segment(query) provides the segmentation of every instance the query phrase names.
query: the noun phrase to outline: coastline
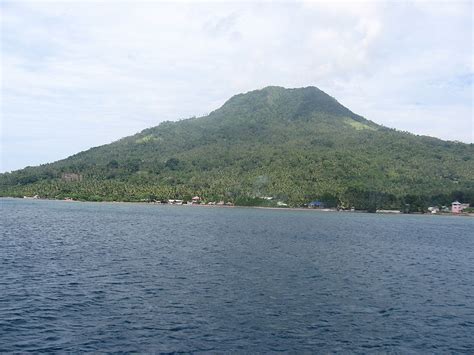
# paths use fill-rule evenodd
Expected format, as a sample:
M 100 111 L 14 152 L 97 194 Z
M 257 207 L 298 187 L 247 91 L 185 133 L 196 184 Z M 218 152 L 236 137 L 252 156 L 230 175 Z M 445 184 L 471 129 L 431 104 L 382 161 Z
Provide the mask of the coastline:
M 134 201 L 94 201 L 72 200 L 58 199 L 36 198 L 27 198 L 2 196 L 0 197 L 0 201 L 6 199 L 40 201 L 50 201 L 70 203 L 86 203 L 109 204 L 133 204 L 151 206 L 165 206 L 172 207 L 195 208 L 242 208 L 249 209 L 247 208 L 266 210 L 297 211 L 323 213 L 340 213 L 347 214 L 347 213 L 383 215 L 401 215 L 408 216 L 406 215 L 435 216 L 469 217 L 474 217 L 474 213 L 461 213 L 457 214 L 451 213 L 435 213 L 437 214 L 416 212 L 412 213 L 392 212 L 370 212 L 363 210 L 348 210 L 326 209 L 295 207 L 278 207 L 256 206 L 226 205 L 189 204 L 175 204 Z

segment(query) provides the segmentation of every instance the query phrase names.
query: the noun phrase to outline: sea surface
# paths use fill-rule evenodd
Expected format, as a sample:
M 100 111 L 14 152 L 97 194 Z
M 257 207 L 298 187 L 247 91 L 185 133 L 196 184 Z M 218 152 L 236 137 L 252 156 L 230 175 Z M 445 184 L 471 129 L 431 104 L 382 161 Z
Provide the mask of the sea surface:
M 90 203 L 32 200 L 0 199 L 0 352 L 71 352 L 94 351 L 121 352 L 274 352 L 321 352 L 474 353 L 474 218 L 465 217 L 412 215 L 390 215 L 239 208 L 216 208 L 113 203 Z

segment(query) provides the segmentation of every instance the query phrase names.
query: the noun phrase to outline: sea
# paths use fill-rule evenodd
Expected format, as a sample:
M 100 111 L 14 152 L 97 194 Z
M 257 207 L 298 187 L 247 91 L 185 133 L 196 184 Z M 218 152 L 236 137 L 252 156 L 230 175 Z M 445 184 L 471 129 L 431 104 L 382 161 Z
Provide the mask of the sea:
M 399 215 L 260 209 L 161 205 L 122 203 L 97 203 L 12 199 L 0 198 L 0 352 L 123 352 L 173 353 L 177 352 L 252 353 L 284 352 L 299 353 L 474 353 L 474 218 L 453 216 Z

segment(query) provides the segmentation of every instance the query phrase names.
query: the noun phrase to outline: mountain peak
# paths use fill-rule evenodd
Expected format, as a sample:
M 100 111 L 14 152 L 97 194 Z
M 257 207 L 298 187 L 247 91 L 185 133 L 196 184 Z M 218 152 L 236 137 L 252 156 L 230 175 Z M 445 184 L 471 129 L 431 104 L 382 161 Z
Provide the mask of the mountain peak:
M 274 119 L 275 116 L 289 120 L 301 119 L 310 120 L 316 116 L 329 115 L 336 117 L 344 117 L 375 126 L 375 124 L 354 113 L 342 105 L 334 98 L 318 88 L 314 86 L 310 86 L 301 88 L 286 88 L 278 86 L 268 86 L 261 89 L 251 91 L 233 96 L 220 108 L 212 114 L 247 116 L 252 116 L 271 115 Z

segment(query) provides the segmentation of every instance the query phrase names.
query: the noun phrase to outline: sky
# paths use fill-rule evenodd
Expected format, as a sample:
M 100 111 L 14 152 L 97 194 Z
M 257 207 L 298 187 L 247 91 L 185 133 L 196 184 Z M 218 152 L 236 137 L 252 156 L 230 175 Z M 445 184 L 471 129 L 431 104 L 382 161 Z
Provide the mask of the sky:
M 399 130 L 469 143 L 473 142 L 474 55 L 473 46 L 473 3 L 469 1 L 370 1 L 366 2 L 310 1 L 171 2 L 145 1 L 36 1 L 0 0 L 1 39 L 0 108 L 0 173 L 58 160 L 91 147 L 108 143 L 164 121 L 204 115 L 218 108 L 233 95 L 273 85 L 288 87 L 317 86 L 353 111 L 377 123 Z

